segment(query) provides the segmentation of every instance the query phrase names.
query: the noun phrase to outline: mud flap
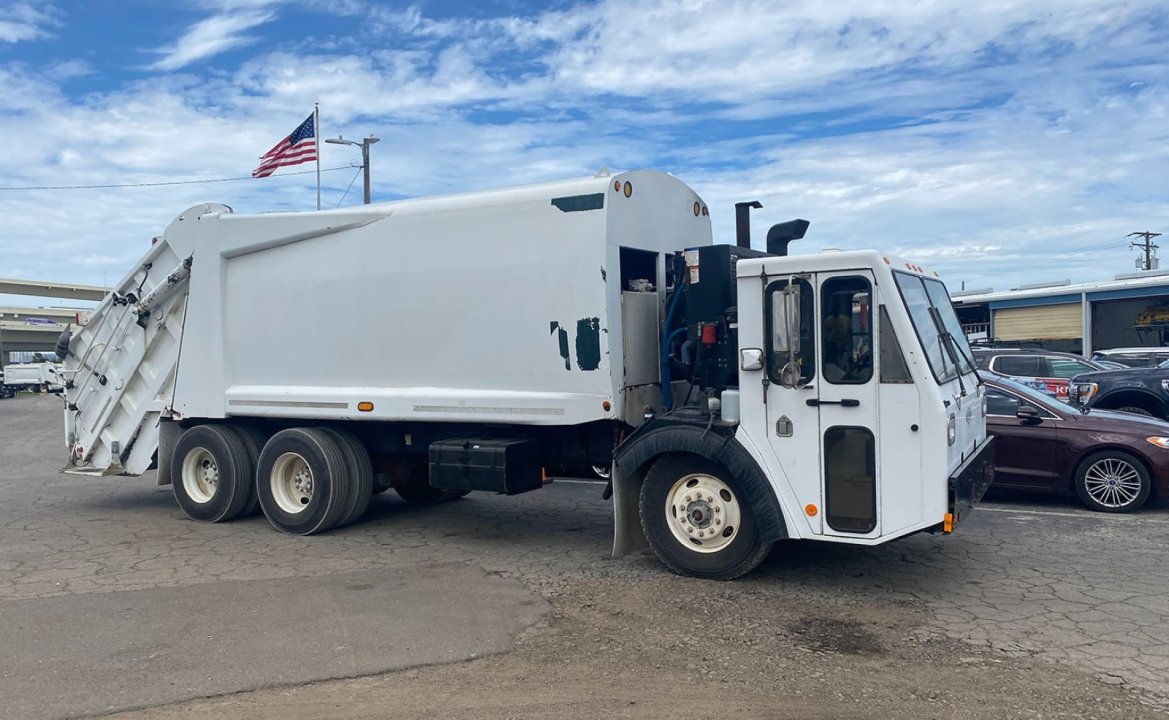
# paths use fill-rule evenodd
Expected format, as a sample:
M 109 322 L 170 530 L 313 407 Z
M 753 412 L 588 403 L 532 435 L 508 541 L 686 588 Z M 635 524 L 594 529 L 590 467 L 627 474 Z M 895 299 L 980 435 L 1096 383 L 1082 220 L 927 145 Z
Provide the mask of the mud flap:
M 157 486 L 171 485 L 171 466 L 175 446 L 179 437 L 182 433 L 182 428 L 178 423 L 163 419 L 159 424 L 158 460 L 157 465 Z
M 625 479 L 616 463 L 614 463 L 611 470 L 612 496 L 614 508 L 614 536 L 612 556 L 619 557 L 627 553 L 647 548 L 648 544 L 641 527 L 639 509 L 640 485 Z

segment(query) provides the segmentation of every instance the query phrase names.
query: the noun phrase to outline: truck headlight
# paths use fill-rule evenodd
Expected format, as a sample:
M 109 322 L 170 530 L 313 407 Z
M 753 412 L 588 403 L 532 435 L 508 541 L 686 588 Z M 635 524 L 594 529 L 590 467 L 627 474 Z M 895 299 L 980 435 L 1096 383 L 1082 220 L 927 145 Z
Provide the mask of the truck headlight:
M 956 416 L 952 414 L 948 417 L 947 428 L 947 439 L 949 445 L 953 445 L 956 440 Z
M 1147 442 L 1160 448 L 1169 449 L 1169 437 L 1155 436 L 1146 438 Z
M 1074 383 L 1069 385 L 1069 401 L 1076 404 L 1087 405 L 1098 392 L 1098 384 L 1093 382 L 1082 382 L 1080 383 Z

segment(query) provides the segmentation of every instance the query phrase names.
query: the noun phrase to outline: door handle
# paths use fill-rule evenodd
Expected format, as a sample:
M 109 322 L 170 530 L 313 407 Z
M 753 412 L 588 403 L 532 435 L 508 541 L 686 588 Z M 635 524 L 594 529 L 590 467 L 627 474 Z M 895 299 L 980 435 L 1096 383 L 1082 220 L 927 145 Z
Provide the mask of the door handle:
M 834 400 L 830 400 L 810 399 L 806 400 L 806 405 L 812 407 L 817 407 L 823 405 L 840 405 L 844 407 L 858 407 L 861 402 L 857 399 L 849 399 L 845 398 L 838 401 Z

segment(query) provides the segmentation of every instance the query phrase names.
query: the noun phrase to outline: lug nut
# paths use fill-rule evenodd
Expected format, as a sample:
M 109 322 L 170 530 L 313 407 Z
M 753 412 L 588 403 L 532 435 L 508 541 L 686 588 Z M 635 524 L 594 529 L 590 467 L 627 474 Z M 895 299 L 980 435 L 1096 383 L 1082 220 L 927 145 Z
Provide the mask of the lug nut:
M 721 518 L 716 518 L 715 520 L 715 524 L 721 524 Z
M 689 504 L 692 500 L 691 496 L 688 495 L 684 497 L 684 501 Z
M 714 508 L 714 512 L 717 513 L 721 512 L 721 507 L 716 505 Z
M 699 531 L 698 534 L 699 537 L 704 537 L 704 535 L 703 531 Z
M 689 533 L 693 533 L 694 531 L 693 527 L 689 526 L 687 526 L 687 532 Z

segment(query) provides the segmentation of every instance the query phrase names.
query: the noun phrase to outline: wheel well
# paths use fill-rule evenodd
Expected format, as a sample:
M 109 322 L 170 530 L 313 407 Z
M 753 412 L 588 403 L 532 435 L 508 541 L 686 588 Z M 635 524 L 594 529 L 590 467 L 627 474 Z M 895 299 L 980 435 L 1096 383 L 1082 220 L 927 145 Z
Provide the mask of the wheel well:
M 1141 408 L 1163 419 L 1166 415 L 1164 403 L 1158 398 L 1146 392 L 1140 391 L 1127 390 L 1113 393 L 1100 399 L 1094 406 L 1103 409 L 1114 409 L 1131 406 Z
M 753 457 L 731 435 L 707 431 L 703 426 L 658 421 L 655 425 L 636 435 L 617 451 L 615 459 L 619 474 L 618 480 L 627 492 L 635 487 L 639 489 L 653 463 L 668 455 L 688 455 L 716 463 L 740 483 L 740 492 L 746 497 L 758 521 L 761 535 L 766 542 L 788 538 L 783 511 L 767 477 Z M 615 485 L 615 493 L 620 489 Z

